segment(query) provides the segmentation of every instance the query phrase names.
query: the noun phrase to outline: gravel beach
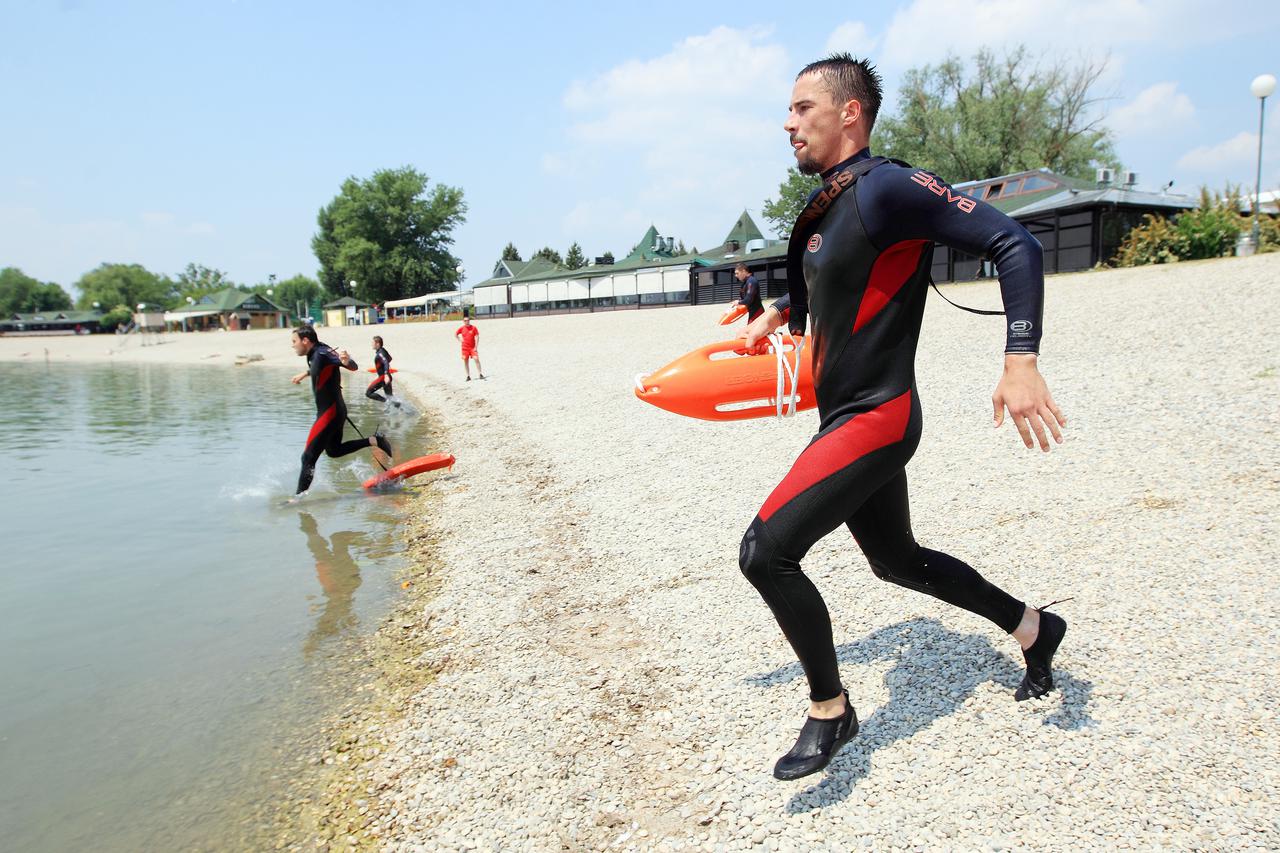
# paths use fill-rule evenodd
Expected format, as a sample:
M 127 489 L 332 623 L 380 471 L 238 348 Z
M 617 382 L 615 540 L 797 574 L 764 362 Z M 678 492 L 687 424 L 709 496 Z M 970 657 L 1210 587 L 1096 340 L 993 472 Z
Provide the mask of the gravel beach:
M 350 772 L 362 787 L 359 825 L 317 843 L 393 850 L 820 849 L 1280 849 L 1280 692 L 1275 675 L 1280 636 L 1277 553 L 1280 540 L 1280 254 L 1049 278 L 1041 369 L 1068 421 L 1065 444 L 1048 453 L 1025 450 L 1011 424 L 992 429 L 990 395 L 1000 372 L 1003 325 L 929 299 L 917 364 L 925 436 L 908 470 L 915 534 L 922 544 L 950 552 L 1031 605 L 1072 597 L 1055 608 L 1071 626 L 1054 664 L 1057 690 L 1041 701 L 1013 701 L 1023 664 L 1016 643 L 981 618 L 876 579 L 843 527 L 817 544 L 803 564 L 830 606 L 843 676 L 863 729 L 822 774 L 781 784 L 769 772 L 802 723 L 808 688 L 778 626 L 737 567 L 738 542 L 757 509 L 817 428 L 817 414 L 721 424 L 683 419 L 635 400 L 632 379 L 717 336 L 722 305 L 477 322 L 486 380 L 465 382 L 451 322 L 321 330 L 321 338 L 368 362 L 370 334 L 382 333 L 399 369 L 396 391 L 409 391 L 443 430 L 439 448 L 404 448 L 401 457 L 445 448 L 459 463 L 419 497 L 433 521 L 432 595 L 414 598 L 388 627 L 420 668 L 433 672 L 374 733 L 379 753 Z M 282 331 L 169 335 L 167 344 L 104 354 L 113 337 L 0 339 L 0 359 L 31 361 L 124 359 L 229 364 L 236 354 L 263 354 L 262 364 L 298 364 Z M 949 286 L 947 296 L 974 307 L 999 307 L 997 285 Z

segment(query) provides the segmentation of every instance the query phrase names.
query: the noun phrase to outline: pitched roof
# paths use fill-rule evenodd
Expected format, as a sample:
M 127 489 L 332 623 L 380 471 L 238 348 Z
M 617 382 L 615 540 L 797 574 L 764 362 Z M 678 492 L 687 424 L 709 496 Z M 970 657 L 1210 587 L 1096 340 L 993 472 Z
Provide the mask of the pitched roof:
M 535 258 L 528 261 L 499 260 L 495 265 L 493 276 L 473 286 L 478 287 L 507 283 L 546 272 L 563 269 L 558 265 L 544 258 Z
M 1022 218 L 1062 210 L 1101 204 L 1150 208 L 1163 208 L 1173 211 L 1178 211 L 1196 208 L 1199 202 L 1185 195 L 1146 192 L 1116 187 L 1108 187 L 1089 190 L 1068 189 L 1035 199 L 1028 204 L 1006 211 L 1011 218 Z
M 55 322 L 78 323 L 96 322 L 104 316 L 101 312 L 89 310 L 84 311 L 68 310 L 48 310 L 50 311 L 28 312 L 23 313 L 17 312 L 4 316 L 5 320 L 17 323 L 51 323 Z
M 748 241 L 764 239 L 764 236 L 748 212 L 744 210 L 722 243 L 726 245 L 736 242 L 739 246 L 745 246 Z
M 345 307 L 372 307 L 371 304 L 356 299 L 350 296 L 345 296 L 328 303 L 323 306 L 324 309 L 329 309 Z
M 264 294 L 256 291 L 247 292 L 234 288 L 227 288 L 221 291 L 204 295 L 194 303 L 174 308 L 168 313 L 177 314 L 198 311 L 206 312 L 210 311 L 227 312 L 235 310 L 249 301 L 266 304 L 269 310 L 285 313 L 283 309 L 277 305 Z M 258 305 L 250 305 L 249 310 L 261 310 Z

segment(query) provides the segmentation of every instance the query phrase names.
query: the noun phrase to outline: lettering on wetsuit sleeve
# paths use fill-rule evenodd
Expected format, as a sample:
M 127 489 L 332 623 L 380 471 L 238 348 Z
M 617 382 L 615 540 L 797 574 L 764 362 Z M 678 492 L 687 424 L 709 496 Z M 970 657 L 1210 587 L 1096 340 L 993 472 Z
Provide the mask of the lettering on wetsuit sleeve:
M 1043 249 L 1037 240 L 1020 224 L 993 207 L 960 193 L 927 171 L 888 165 L 873 170 L 859 182 L 858 205 L 870 239 L 882 252 L 901 241 L 927 239 L 971 255 L 989 259 L 996 265 L 1006 317 L 1006 352 L 1038 352 L 1042 332 L 1043 294 Z

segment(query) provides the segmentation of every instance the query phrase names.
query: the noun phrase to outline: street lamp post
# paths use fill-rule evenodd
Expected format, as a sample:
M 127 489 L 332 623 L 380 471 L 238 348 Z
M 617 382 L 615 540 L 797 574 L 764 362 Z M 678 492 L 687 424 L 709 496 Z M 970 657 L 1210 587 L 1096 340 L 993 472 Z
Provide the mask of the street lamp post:
M 1252 94 L 1260 100 L 1259 135 L 1255 192 L 1251 238 L 1254 251 L 1258 251 L 1260 244 L 1260 227 L 1259 223 L 1261 187 L 1261 174 L 1265 104 L 1265 99 L 1275 91 L 1277 80 L 1275 76 L 1270 74 L 1263 74 L 1258 76 L 1252 81 L 1250 86 Z

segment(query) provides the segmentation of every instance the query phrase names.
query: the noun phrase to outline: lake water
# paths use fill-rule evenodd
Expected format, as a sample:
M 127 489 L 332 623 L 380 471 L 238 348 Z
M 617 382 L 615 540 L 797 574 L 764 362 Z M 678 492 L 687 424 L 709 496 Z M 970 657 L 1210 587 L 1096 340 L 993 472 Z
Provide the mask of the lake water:
M 399 529 L 409 492 L 365 495 L 359 483 L 375 469 L 370 453 L 320 461 L 312 490 L 300 504 L 283 506 L 295 486 L 302 447 L 315 412 L 309 385 L 291 386 L 287 371 L 249 367 L 0 365 L 0 519 L 0 846 L 7 850 L 243 849 L 260 846 L 276 799 L 287 796 L 296 766 L 318 737 L 319 724 L 361 697 L 360 639 L 376 629 L 398 592 Z M 386 423 L 399 460 L 430 451 L 426 424 L 409 414 Z M 347 382 L 351 418 L 367 436 L 382 418 L 382 405 L 362 398 L 363 371 Z

